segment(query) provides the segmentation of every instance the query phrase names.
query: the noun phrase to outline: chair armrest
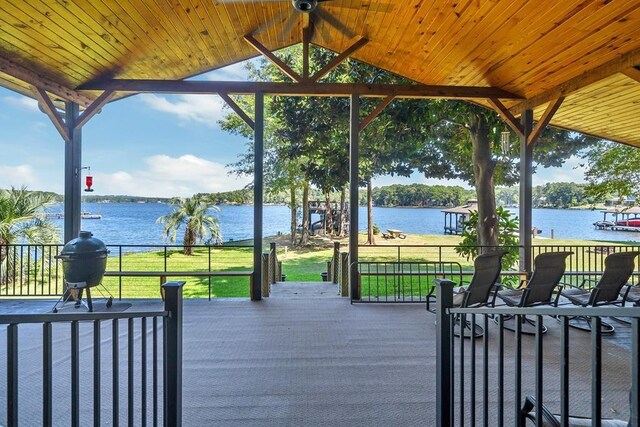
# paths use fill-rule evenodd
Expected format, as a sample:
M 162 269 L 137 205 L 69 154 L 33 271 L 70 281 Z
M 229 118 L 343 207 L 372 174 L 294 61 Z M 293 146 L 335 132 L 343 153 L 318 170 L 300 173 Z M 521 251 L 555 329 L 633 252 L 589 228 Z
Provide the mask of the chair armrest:
M 454 282 L 448 279 L 444 279 L 437 278 L 436 277 L 435 282 L 437 285 L 446 285 L 455 286 L 458 285 Z

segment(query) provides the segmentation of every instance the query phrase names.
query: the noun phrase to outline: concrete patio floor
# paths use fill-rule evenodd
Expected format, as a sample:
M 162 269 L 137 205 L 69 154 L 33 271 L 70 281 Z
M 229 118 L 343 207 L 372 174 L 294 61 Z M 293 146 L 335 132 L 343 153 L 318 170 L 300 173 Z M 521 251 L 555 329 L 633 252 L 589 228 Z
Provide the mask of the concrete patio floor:
M 185 300 L 184 313 L 183 394 L 183 418 L 185 426 L 415 426 L 434 425 L 436 412 L 435 363 L 435 317 L 421 304 L 350 304 L 346 298 L 331 295 L 331 284 L 312 284 L 274 285 L 272 296 L 259 302 L 244 300 Z M 604 342 L 603 381 L 604 389 L 603 410 L 605 417 L 628 418 L 628 399 L 630 363 L 628 347 L 608 340 Z M 590 384 L 589 333 L 572 332 L 572 372 L 571 407 L 574 414 L 588 415 L 590 406 Z M 556 411 L 559 395 L 557 322 L 548 319 L 549 332 L 545 337 L 545 401 Z M 513 424 L 513 339 L 506 335 L 505 408 L 506 425 Z M 533 394 L 532 338 L 526 336 L 523 341 L 525 366 L 522 388 L 524 394 Z M 28 306 L 52 307 L 51 301 L 20 303 L 0 300 L 0 312 L 21 310 Z M 25 392 L 21 392 L 21 408 L 29 408 L 29 401 L 40 404 L 38 387 L 24 384 Z M 490 402 L 494 406 L 497 398 L 496 362 L 492 355 L 490 366 Z M 21 328 L 21 343 L 39 339 L 40 328 Z M 156 301 L 134 301 L 131 310 L 159 309 L 162 305 Z M 38 352 L 33 358 L 36 366 L 25 373 L 26 381 L 38 382 Z M 69 390 L 64 370 L 56 378 L 56 389 Z M 21 421 L 28 422 L 30 415 L 37 424 L 39 414 L 30 414 L 28 410 L 21 410 Z M 110 390 L 110 369 L 104 366 L 105 394 Z M 496 324 L 489 326 L 490 344 L 495 347 Z M 6 401 L 6 382 L 0 380 L 0 397 Z M 91 346 L 83 346 L 81 357 L 90 358 Z M 6 346 L 5 327 L 0 334 L 0 346 Z M 0 408 L 0 424 L 6 420 L 6 407 Z M 5 376 L 6 363 L 0 359 L 0 376 Z M 478 369 L 480 369 L 481 339 L 478 343 Z M 126 407 L 126 385 L 121 392 Z M 82 335 L 83 339 L 90 339 L 90 330 Z M 91 396 L 87 385 L 83 390 Z M 478 397 L 481 389 L 478 377 Z M 102 354 L 110 353 L 107 346 Z

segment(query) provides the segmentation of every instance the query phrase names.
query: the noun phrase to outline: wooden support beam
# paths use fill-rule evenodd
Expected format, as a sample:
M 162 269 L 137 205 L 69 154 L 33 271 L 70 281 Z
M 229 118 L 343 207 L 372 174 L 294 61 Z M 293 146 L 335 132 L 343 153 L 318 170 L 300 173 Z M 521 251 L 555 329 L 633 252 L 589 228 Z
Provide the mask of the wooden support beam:
M 255 130 L 255 123 L 246 113 L 228 94 L 224 93 L 217 93 L 227 104 L 231 108 L 239 115 L 252 130 Z
M 115 94 L 115 92 L 110 90 L 106 90 L 90 105 L 88 106 L 80 116 L 78 120 L 75 124 L 74 129 L 79 129 L 91 119 L 95 114 L 99 113 L 104 105 L 110 101 Z
M 302 77 L 293 70 L 285 63 L 257 40 L 250 34 L 244 35 L 244 40 L 256 50 L 268 59 L 286 75 L 298 82 L 302 81 Z
M 622 55 L 620 57 L 573 78 L 558 86 L 531 98 L 528 99 L 509 109 L 514 116 L 518 116 L 528 109 L 533 109 L 538 106 L 559 98 L 564 97 L 578 90 L 612 75 L 619 72 L 625 72 L 640 63 L 640 48 Z
M 502 102 L 495 98 L 489 98 L 488 101 L 493 108 L 507 124 L 520 138 L 524 137 L 524 130 L 521 123 L 515 118 Z
M 381 101 L 371 113 L 360 122 L 359 127 L 359 131 L 361 131 L 367 127 L 393 100 L 396 97 L 389 95 Z
M 623 74 L 637 81 L 638 82 L 640 82 L 640 69 L 637 67 L 633 67 L 623 71 Z
M 49 117 L 55 127 L 66 142 L 70 142 L 71 138 L 68 127 L 58 112 L 55 106 L 49 96 L 43 88 L 33 87 L 32 91 L 36 99 L 38 100 L 40 109 Z
M 40 88 L 65 100 L 76 102 L 84 107 L 88 107 L 92 102 L 92 98 L 42 76 L 33 71 L 19 65 L 5 58 L 0 57 L 0 72 L 7 74 L 32 86 Z
M 303 54 L 303 73 L 302 77 L 304 81 L 308 81 L 309 77 L 310 43 L 312 35 L 313 27 L 310 25 L 304 26 L 303 22 L 302 34 Z M 302 15 L 308 17 L 308 12 Z M 310 18 L 307 18 L 308 23 Z
M 311 82 L 317 82 L 321 78 L 327 74 L 345 60 L 345 59 L 368 43 L 368 39 L 364 38 L 360 38 L 344 51 L 328 63 L 319 71 L 313 76 L 310 79 Z
M 519 99 L 518 96 L 498 88 L 488 87 L 413 85 L 390 84 L 338 83 L 315 83 L 311 82 L 291 83 L 269 82 L 209 81 L 181 80 L 122 80 L 114 80 L 98 81 L 82 85 L 81 90 L 113 90 L 119 92 L 205 94 L 203 93 L 249 94 L 262 93 L 266 95 L 311 96 L 350 96 L 355 93 L 363 97 L 386 97 L 390 95 L 400 98 L 450 98 L 483 99 L 491 98 L 498 99 Z
M 561 97 L 549 104 L 540 120 L 537 123 L 535 127 L 532 132 L 528 135 L 527 142 L 528 145 L 534 145 L 542 134 L 551 120 L 553 116 L 557 111 L 561 105 L 565 98 Z

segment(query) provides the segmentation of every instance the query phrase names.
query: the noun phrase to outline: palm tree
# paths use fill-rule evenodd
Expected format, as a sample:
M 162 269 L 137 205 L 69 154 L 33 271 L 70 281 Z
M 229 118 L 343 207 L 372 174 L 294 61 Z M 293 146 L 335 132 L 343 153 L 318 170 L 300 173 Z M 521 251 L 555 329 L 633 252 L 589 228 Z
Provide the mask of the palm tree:
M 13 265 L 10 258 L 11 253 L 8 245 L 19 243 L 44 244 L 57 243 L 59 239 L 59 230 L 45 218 L 43 208 L 54 201 L 53 194 L 27 191 L 25 186 L 18 189 L 12 187 L 10 190 L 0 190 L 0 266 L 4 265 L 0 270 L 8 271 L 7 266 Z
M 178 229 L 184 224 L 185 228 L 183 243 L 184 247 L 183 252 L 186 255 L 192 255 L 193 251 L 192 247 L 199 240 L 215 240 L 218 244 L 222 244 L 222 237 L 219 224 L 217 218 L 208 214 L 208 209 L 219 210 L 213 203 L 204 196 L 197 194 L 189 198 L 174 198 L 169 203 L 174 206 L 174 210 L 169 214 L 159 217 L 156 222 L 164 224 L 163 237 L 173 243 L 175 242 Z

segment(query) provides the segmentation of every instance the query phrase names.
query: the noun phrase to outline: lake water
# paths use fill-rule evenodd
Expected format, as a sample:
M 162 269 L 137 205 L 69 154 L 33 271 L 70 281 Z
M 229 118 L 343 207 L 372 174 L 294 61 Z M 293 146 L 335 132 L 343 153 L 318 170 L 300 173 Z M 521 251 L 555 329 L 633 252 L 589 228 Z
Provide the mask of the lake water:
M 82 229 L 91 231 L 97 237 L 109 244 L 162 244 L 162 225 L 155 222 L 157 218 L 170 212 L 171 207 L 165 204 L 151 203 L 83 203 L 81 210 L 102 215 L 102 220 L 83 220 Z M 640 233 L 594 230 L 593 222 L 603 219 L 601 211 L 581 210 L 533 209 L 532 225 L 542 230 L 541 237 L 549 237 L 552 228 L 556 239 L 582 239 L 620 241 L 640 241 Z M 374 212 L 374 222 L 383 231 L 388 228 L 399 229 L 406 233 L 415 234 L 443 234 L 444 216 L 440 209 L 416 208 L 387 208 L 375 207 Z M 220 212 L 216 213 L 220 222 L 224 241 L 250 239 L 253 233 L 253 206 L 220 206 Z M 290 210 L 285 206 L 264 206 L 264 235 L 269 236 L 289 232 Z M 366 230 L 366 208 L 359 208 L 360 230 Z M 49 210 L 53 212 L 62 212 L 62 206 L 55 206 Z M 62 230 L 62 220 L 53 220 L 59 226 Z M 179 231 L 178 244 L 183 236 Z

